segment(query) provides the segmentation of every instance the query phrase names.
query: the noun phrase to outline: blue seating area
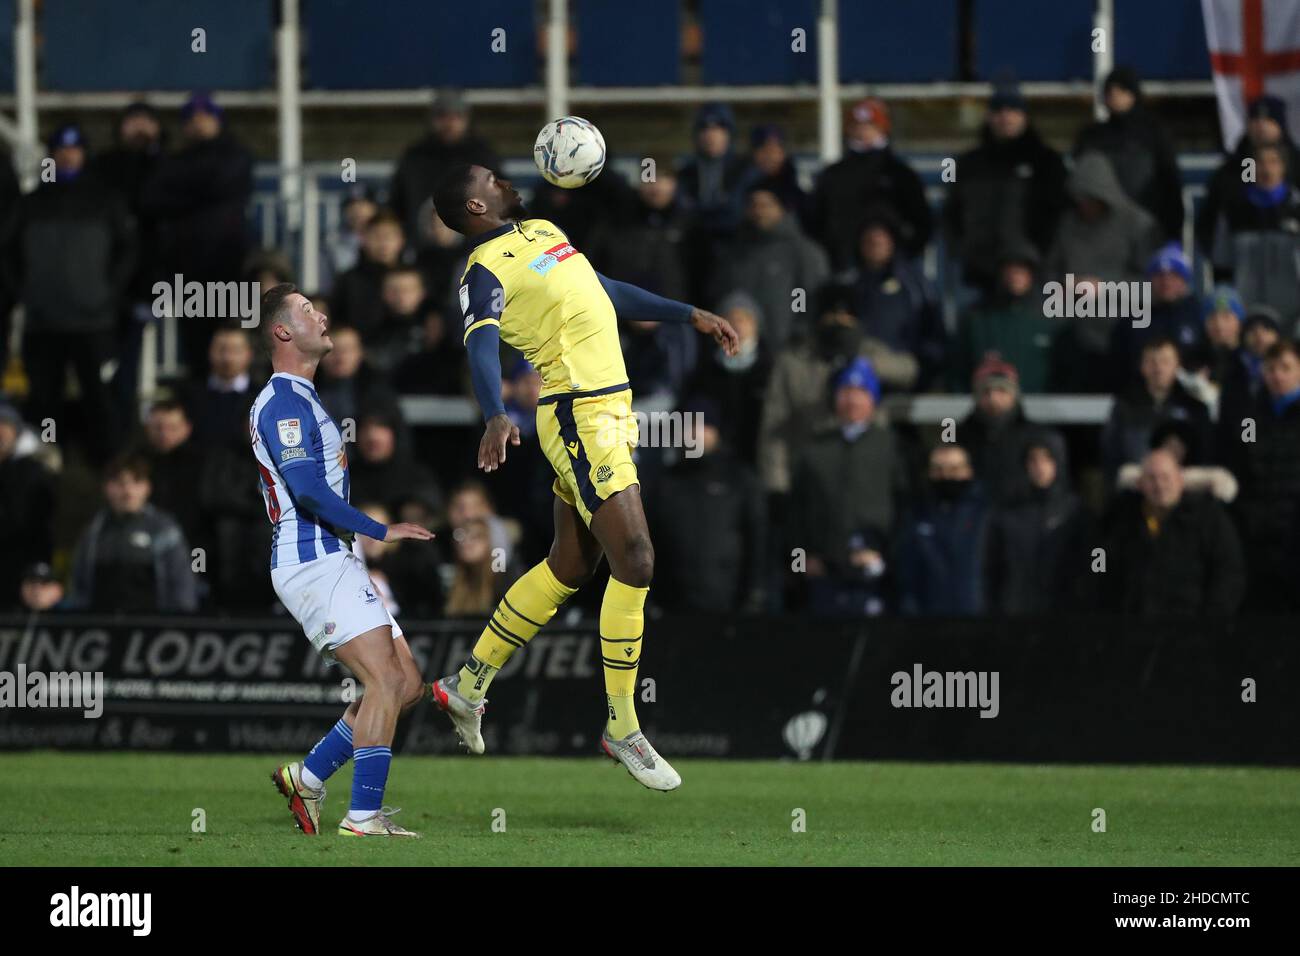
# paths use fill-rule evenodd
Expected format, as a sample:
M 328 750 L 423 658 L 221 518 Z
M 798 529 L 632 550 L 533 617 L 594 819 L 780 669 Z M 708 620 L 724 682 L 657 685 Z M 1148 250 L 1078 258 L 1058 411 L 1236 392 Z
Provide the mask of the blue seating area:
M 69 92 L 208 89 L 262 90 L 274 87 L 276 4 L 270 0 L 134 0 L 128 5 L 95 0 L 50 0 L 38 6 L 42 89 Z M 454 8 L 425 0 L 392 0 L 361 7 L 352 0 L 301 0 L 304 87 L 317 90 L 417 89 L 443 85 L 508 88 L 539 85 L 543 78 L 539 17 L 544 8 L 531 0 L 480 0 Z M 817 22 L 822 0 L 698 0 L 699 82 L 711 85 L 784 85 L 817 82 Z M 919 83 L 959 80 L 958 0 L 911 0 L 902 4 L 875 0 L 839 0 L 839 63 L 842 82 Z M 1091 79 L 1093 0 L 1027 3 L 1022 0 L 973 0 L 974 75 L 980 80 L 1065 81 Z M 582 86 L 664 86 L 684 81 L 682 0 L 638 4 L 617 0 L 570 0 L 575 45 L 571 81 Z M 1115 0 L 1115 62 L 1137 64 L 1145 79 L 1206 80 L 1210 74 L 1202 14 L 1193 0 Z M 11 92 L 15 0 L 0 0 L 0 85 Z M 197 26 L 207 30 L 207 53 L 191 51 L 191 31 Z M 143 23 L 159 40 L 144 48 L 138 42 Z M 804 51 L 792 50 L 794 30 L 804 30 Z M 504 53 L 493 51 L 493 41 L 507 45 Z
M 580 85 L 601 86 L 645 86 L 678 84 L 681 80 L 681 28 L 680 7 L 675 3 L 640 4 L 606 0 L 574 0 L 578 41 L 574 81 Z
M 444 5 L 423 0 L 390 0 L 360 7 L 354 0 L 304 0 L 303 29 L 306 55 L 304 85 L 310 89 L 393 89 L 453 85 L 460 87 L 520 87 L 540 82 L 534 4 L 518 0 L 480 0 L 456 6 L 452 17 Z M 493 52 L 494 37 L 505 40 L 505 52 Z
M 132 0 L 128 5 L 97 0 L 57 0 L 41 5 L 39 29 L 43 36 L 40 87 L 56 91 L 178 90 L 201 89 L 261 90 L 275 84 L 273 5 L 265 0 L 187 0 L 183 4 L 170 0 Z M 0 12 L 7 35 L 0 38 L 3 56 L 12 56 L 12 13 Z M 206 30 L 206 52 L 193 52 L 192 31 L 198 27 Z M 156 42 L 143 46 L 140 41 L 145 23 Z M 0 71 L 12 89 L 12 67 Z M 5 7 L 12 11 L 13 0 L 7 0 Z

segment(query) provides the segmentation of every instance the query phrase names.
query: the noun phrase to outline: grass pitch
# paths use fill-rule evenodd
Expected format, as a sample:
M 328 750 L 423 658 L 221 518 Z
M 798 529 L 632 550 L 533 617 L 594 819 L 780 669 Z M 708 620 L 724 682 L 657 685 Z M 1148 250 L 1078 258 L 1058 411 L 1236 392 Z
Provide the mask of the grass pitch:
M 647 792 L 611 762 L 596 759 L 454 758 L 397 757 L 386 801 L 404 808 L 397 821 L 424 834 L 423 841 L 343 839 L 333 831 L 348 802 L 351 764 L 332 779 L 320 838 L 300 835 L 268 777 L 276 761 L 267 756 L 36 753 L 0 756 L 0 865 L 215 865 L 219 866 L 422 865 L 1300 865 L 1300 769 L 1044 766 L 966 764 L 736 762 L 681 760 L 684 787 L 672 795 Z M 1106 833 L 1093 832 L 1094 807 L 1106 812 Z M 797 808 L 806 813 L 806 832 L 792 832 Z M 196 809 L 206 816 L 206 833 L 192 832 Z

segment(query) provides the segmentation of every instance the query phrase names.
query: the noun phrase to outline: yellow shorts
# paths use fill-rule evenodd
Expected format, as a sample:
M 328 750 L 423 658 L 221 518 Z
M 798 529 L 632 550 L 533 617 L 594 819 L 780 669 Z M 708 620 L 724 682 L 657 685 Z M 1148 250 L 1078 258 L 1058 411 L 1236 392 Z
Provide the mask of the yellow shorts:
M 632 453 L 638 442 L 638 427 L 631 408 L 631 391 L 625 385 L 621 390 L 607 394 L 584 396 L 553 395 L 542 398 L 537 408 L 538 442 L 556 473 L 553 490 L 560 499 L 577 509 L 585 523 L 590 524 L 592 515 L 608 497 L 637 483 L 638 479 Z

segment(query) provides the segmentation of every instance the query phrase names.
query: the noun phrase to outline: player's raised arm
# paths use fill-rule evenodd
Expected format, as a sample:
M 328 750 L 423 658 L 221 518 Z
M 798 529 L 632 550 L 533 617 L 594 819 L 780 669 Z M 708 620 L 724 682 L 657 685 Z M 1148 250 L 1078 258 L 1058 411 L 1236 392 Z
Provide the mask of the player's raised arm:
M 464 316 L 464 341 L 468 351 L 472 386 L 486 423 L 478 454 L 478 467 L 489 473 L 505 462 L 507 444 L 520 445 L 519 430 L 506 415 L 501 396 L 501 373 L 499 353 L 499 336 L 500 318 L 504 305 L 504 289 L 495 275 L 481 263 L 475 263 L 468 271 L 460 288 L 460 302 Z
M 381 542 L 410 538 L 428 540 L 434 536 L 421 526 L 402 523 L 385 526 L 361 512 L 334 491 L 325 479 L 323 465 L 314 451 L 320 446 L 319 431 L 312 408 L 306 403 L 276 398 L 266 404 L 258 420 L 258 431 L 298 507 L 339 529 L 365 535 Z
M 651 293 L 632 284 L 619 281 L 597 273 L 599 279 L 618 314 L 633 321 L 690 323 L 697 331 L 713 338 L 729 356 L 736 354 L 739 344 L 737 333 L 725 319 L 705 310 Z

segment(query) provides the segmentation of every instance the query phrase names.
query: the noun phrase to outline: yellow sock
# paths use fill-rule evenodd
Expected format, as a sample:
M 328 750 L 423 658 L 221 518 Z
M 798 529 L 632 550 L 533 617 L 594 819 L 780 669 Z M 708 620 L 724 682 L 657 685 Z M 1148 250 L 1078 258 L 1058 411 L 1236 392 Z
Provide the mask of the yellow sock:
M 526 645 L 576 590 L 560 583 L 544 560 L 528 571 L 511 586 L 494 612 L 477 642 L 469 659 L 459 672 L 458 692 L 476 703 L 483 698 L 494 675 L 509 659 L 516 650 Z
M 608 707 L 607 734 L 614 739 L 622 739 L 639 728 L 634 702 L 644 622 L 644 607 L 649 588 L 631 587 L 610 576 L 601 607 L 600 622 L 602 656 Z

